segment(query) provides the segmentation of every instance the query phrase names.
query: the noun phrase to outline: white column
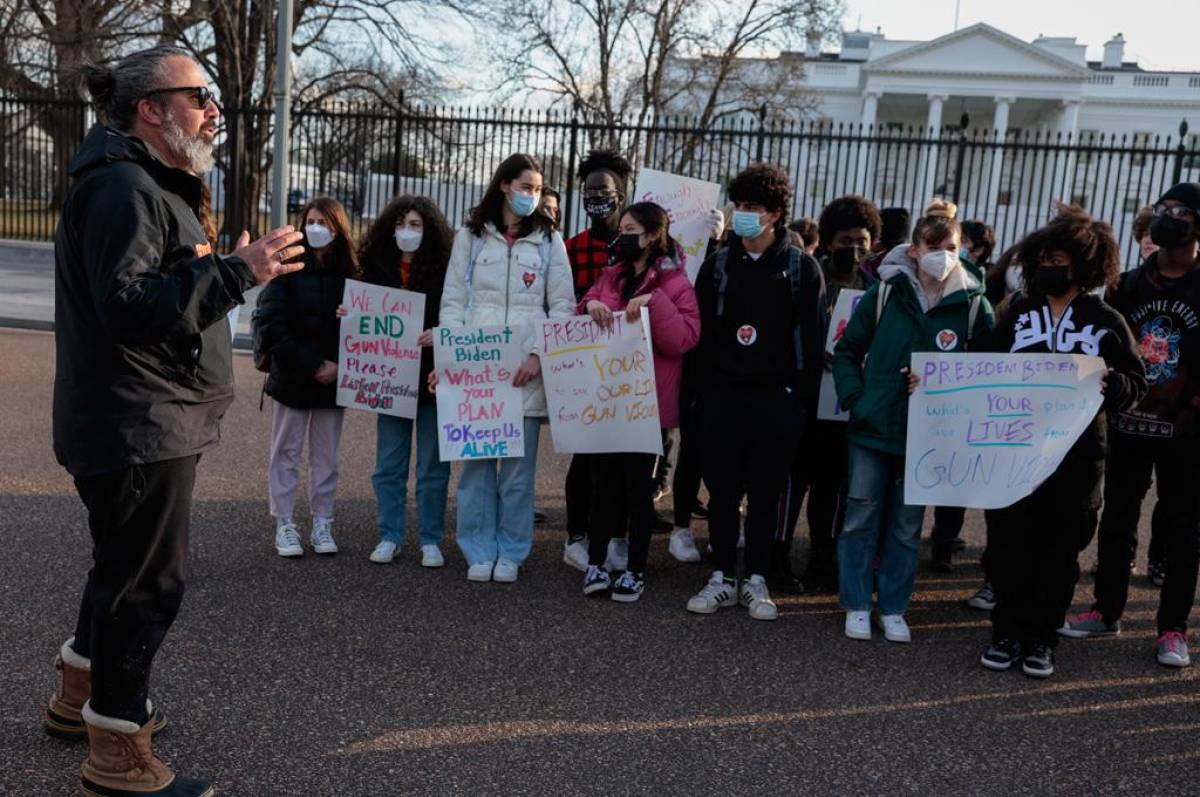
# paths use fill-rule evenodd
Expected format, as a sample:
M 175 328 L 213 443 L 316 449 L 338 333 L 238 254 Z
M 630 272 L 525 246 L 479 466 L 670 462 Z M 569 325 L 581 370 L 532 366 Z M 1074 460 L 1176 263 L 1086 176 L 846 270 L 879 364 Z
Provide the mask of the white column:
M 875 134 L 878 100 L 881 95 L 877 92 L 867 92 L 864 96 L 861 131 L 861 139 L 857 162 L 856 192 L 862 194 L 867 193 L 870 182 L 868 175 L 870 153 L 873 146 L 867 139 Z
M 1072 201 L 1074 174 L 1076 166 L 1076 154 L 1072 149 L 1064 156 L 1060 152 L 1055 162 L 1063 169 L 1058 182 L 1057 198 L 1068 203 Z M 1080 102 L 1076 99 L 1068 99 L 1063 102 L 1059 131 L 1062 135 L 1061 140 L 1065 143 L 1069 140 L 1073 146 L 1077 143 L 1078 131 L 1078 121 Z
M 983 210 L 987 211 L 996 209 L 1000 187 L 1004 153 L 1002 147 L 1006 139 L 1006 133 L 1009 123 L 1009 110 L 1014 98 L 1008 97 L 996 97 L 993 123 L 993 140 L 997 147 L 993 152 L 987 204 Z
M 934 143 L 940 138 L 943 104 L 948 99 L 947 95 L 938 95 L 932 94 L 928 96 L 929 103 L 925 134 L 932 141 L 926 148 L 924 167 L 923 192 L 919 200 L 923 207 L 932 195 L 937 169 L 937 147 Z

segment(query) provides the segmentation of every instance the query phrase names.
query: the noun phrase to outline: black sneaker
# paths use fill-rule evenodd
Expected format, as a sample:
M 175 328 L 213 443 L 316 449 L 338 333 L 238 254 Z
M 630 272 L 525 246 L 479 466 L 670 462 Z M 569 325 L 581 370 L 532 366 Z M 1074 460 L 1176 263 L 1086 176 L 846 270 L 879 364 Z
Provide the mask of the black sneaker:
M 611 585 L 611 581 L 609 573 L 602 567 L 589 565 L 584 579 L 583 594 L 587 596 L 608 590 Z
M 1021 657 L 1021 644 L 1009 639 L 1001 639 L 993 642 L 981 658 L 981 663 L 985 668 L 997 671 L 1005 671 L 1011 668 Z
M 1054 654 L 1052 649 L 1044 644 L 1034 644 L 1027 655 L 1023 658 L 1022 669 L 1025 675 L 1034 678 L 1049 678 L 1054 672 Z
M 698 502 L 696 506 L 691 513 L 693 518 L 701 520 L 707 520 L 709 516 L 708 508 L 705 504 Z
M 1161 561 L 1148 563 L 1147 574 L 1154 586 L 1162 588 L 1165 580 L 1165 564 Z
M 618 602 L 631 603 L 637 601 L 644 590 L 645 584 L 643 574 L 626 570 L 619 576 L 612 589 L 611 600 Z

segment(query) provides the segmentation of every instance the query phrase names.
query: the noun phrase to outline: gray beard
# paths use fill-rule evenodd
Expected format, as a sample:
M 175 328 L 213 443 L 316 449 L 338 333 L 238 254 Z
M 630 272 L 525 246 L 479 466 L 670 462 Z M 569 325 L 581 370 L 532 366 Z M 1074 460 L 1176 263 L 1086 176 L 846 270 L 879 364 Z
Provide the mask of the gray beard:
M 172 157 L 186 164 L 186 170 L 197 176 L 205 174 L 214 168 L 213 144 L 199 135 L 189 136 L 177 122 L 172 112 L 167 111 L 162 129 L 162 137 Z

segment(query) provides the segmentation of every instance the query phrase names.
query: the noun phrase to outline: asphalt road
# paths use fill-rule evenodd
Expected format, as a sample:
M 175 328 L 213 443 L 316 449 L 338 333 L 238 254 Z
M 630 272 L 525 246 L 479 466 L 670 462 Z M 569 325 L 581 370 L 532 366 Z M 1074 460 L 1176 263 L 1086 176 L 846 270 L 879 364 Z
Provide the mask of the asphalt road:
M 1124 633 L 1117 639 L 1061 645 L 1058 674 L 1046 683 L 983 671 L 977 661 L 988 635 L 985 617 L 962 606 L 977 584 L 981 517 L 968 514 L 969 551 L 952 576 L 921 575 L 909 615 L 915 642 L 907 646 L 846 641 L 833 596 L 782 598 L 778 623 L 756 623 L 734 608 L 706 618 L 686 614 L 683 605 L 704 579 L 704 567 L 676 565 L 656 537 L 645 597 L 632 606 L 581 597 L 581 575 L 561 564 L 564 458 L 545 455 L 539 469 L 539 504 L 551 514 L 517 585 L 470 584 L 457 549 L 447 545 L 448 567 L 433 572 L 417 566 L 411 547 L 390 567 L 367 563 L 373 543 L 373 423 L 363 413 L 348 416 L 335 533 L 342 553 L 332 558 L 279 559 L 274 552 L 265 494 L 268 412 L 258 412 L 260 379 L 244 354 L 236 359 L 241 391 L 224 424 L 225 443 L 203 459 L 196 497 L 189 589 L 182 612 L 158 659 L 151 693 L 173 721 L 157 748 L 179 771 L 210 776 L 222 795 L 568 794 L 1005 794 L 1198 794 L 1200 667 L 1175 673 L 1153 662 L 1155 593 L 1136 577 Z M 83 750 L 42 735 L 39 714 L 54 685 L 53 655 L 71 630 L 89 553 L 84 513 L 70 482 L 49 452 L 53 339 L 43 332 L 0 332 L 0 542 L 0 674 L 0 795 L 74 795 Z M 1090 596 L 1090 578 L 1084 577 L 1078 603 Z

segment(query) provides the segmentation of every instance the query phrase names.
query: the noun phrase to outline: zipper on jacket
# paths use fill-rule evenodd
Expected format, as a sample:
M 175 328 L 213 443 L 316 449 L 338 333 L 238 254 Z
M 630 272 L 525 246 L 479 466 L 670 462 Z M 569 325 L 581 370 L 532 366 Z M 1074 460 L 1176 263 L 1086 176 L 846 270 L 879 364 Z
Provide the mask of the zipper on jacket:
M 511 275 L 512 255 L 513 249 L 516 244 L 516 240 L 508 248 L 508 256 L 506 270 L 506 301 L 504 313 L 504 322 L 507 326 L 509 318 L 510 292 L 511 290 Z

